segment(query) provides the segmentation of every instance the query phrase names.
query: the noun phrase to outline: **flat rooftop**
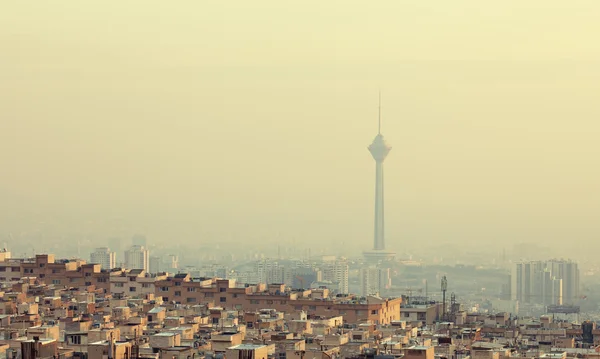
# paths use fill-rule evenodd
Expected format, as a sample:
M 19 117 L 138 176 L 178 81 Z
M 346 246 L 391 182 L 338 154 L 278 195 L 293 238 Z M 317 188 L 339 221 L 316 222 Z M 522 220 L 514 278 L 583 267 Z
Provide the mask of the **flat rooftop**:
M 236 346 L 230 347 L 227 349 L 238 350 L 253 350 L 261 348 L 266 347 L 265 345 L 257 344 L 241 344 Z

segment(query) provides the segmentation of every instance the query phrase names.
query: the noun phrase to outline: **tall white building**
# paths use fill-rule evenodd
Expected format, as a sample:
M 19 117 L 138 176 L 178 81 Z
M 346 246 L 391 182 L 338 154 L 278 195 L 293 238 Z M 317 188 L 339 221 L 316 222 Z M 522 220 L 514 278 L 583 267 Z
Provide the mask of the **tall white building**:
M 148 272 L 149 270 L 149 252 L 144 246 L 136 245 L 132 245 L 129 250 L 125 251 L 125 267 L 128 269 L 143 269 Z
M 100 247 L 90 254 L 90 263 L 100 264 L 103 270 L 108 270 L 112 269 L 116 267 L 116 254 L 107 247 Z
M 322 266 L 322 280 L 338 284 L 338 286 L 340 293 L 347 294 L 349 290 L 349 268 L 347 260 L 343 259 L 336 259 L 334 260 L 329 260 L 323 261 Z
M 280 274 L 279 265 L 277 261 L 266 259 L 261 259 L 255 262 L 255 271 L 258 282 L 263 283 L 275 283 Z M 279 283 L 283 283 L 280 281 L 284 279 L 279 279 Z

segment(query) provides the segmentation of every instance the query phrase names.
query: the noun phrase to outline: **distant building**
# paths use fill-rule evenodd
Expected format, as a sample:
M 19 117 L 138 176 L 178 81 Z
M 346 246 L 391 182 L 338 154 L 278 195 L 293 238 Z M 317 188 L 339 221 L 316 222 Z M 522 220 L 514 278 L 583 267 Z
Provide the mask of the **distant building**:
M 577 299 L 579 295 L 579 271 L 577 263 L 571 261 L 561 260 L 550 260 L 548 261 L 531 261 L 516 263 L 512 269 L 511 282 L 511 288 L 510 292 L 513 300 L 517 300 L 522 303 L 530 304 L 553 305 L 573 304 Z
M 131 244 L 134 246 L 142 246 L 146 247 L 147 245 L 147 239 L 144 235 L 138 234 L 137 234 L 133 236 L 131 240 Z
M 291 288 L 296 289 L 304 289 L 311 288 L 312 283 L 322 281 L 322 276 L 321 272 L 312 268 L 295 268 L 292 272 Z
M 162 270 L 161 260 L 160 257 L 156 256 L 150 256 L 149 259 L 149 273 L 155 274 L 161 272 Z
M 142 269 L 145 271 L 149 271 L 149 251 L 143 246 L 137 245 L 133 245 L 129 250 L 125 251 L 125 267 L 128 269 Z
M 90 258 L 91 263 L 100 264 L 103 270 L 108 270 L 112 269 L 116 267 L 116 254 L 107 247 L 99 247 L 95 251 L 91 253 Z
M 165 263 L 166 271 L 175 271 L 179 269 L 179 260 L 178 256 L 173 254 L 168 254 Z
M 322 280 L 328 282 L 337 283 L 340 289 L 340 293 L 345 294 L 349 292 L 349 268 L 347 260 L 343 259 L 327 259 L 322 262 L 321 268 L 322 276 Z
M 155 274 L 160 272 L 164 272 L 175 273 L 178 271 L 179 267 L 178 256 L 171 254 L 165 257 L 155 256 L 150 256 L 149 261 L 149 273 Z
M 577 263 L 569 260 L 555 260 L 547 261 L 547 266 L 554 276 L 562 280 L 562 288 L 563 304 L 570 305 L 574 303 L 580 296 L 580 273 Z
M 365 296 L 372 295 L 379 295 L 390 287 L 391 283 L 390 268 L 384 268 L 368 267 L 360 269 L 360 275 L 361 295 Z
M 256 277 L 257 282 L 264 283 L 283 283 L 283 274 L 280 269 L 279 262 L 267 259 L 262 259 L 255 262 L 255 271 L 257 278 Z

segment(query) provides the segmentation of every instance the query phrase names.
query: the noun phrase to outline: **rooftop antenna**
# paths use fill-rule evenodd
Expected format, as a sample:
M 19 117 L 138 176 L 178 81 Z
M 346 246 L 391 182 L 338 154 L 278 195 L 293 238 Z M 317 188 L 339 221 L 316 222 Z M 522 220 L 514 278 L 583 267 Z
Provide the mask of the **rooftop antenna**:
M 381 134 L 381 91 L 379 91 L 379 105 L 378 110 L 379 108 L 378 115 L 378 134 Z

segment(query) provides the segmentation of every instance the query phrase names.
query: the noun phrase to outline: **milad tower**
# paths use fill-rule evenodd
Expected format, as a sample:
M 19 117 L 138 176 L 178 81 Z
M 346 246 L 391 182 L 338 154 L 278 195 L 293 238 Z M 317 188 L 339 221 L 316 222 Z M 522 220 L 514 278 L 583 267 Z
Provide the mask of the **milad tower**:
M 376 163 L 375 176 L 375 202 L 374 225 L 374 242 L 372 250 L 364 252 L 364 256 L 367 262 L 376 262 L 392 260 L 395 256 L 394 252 L 385 249 L 385 232 L 384 209 L 384 186 L 383 163 L 392 148 L 385 140 L 381 132 L 381 100 L 379 100 L 378 133 L 371 144 L 368 148 Z

